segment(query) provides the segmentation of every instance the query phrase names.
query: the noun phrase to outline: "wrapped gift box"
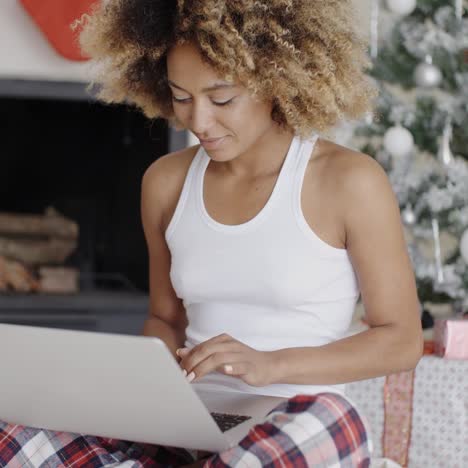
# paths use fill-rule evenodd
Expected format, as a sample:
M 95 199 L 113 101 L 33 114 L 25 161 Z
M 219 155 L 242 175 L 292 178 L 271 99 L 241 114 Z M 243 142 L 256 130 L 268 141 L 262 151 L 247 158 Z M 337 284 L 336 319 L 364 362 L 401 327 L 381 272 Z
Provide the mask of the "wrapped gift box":
M 436 319 L 434 327 L 434 351 L 436 355 L 449 359 L 463 359 L 468 360 L 468 319 L 458 318 L 452 318 L 448 319 Z
M 434 355 L 424 355 L 414 370 L 377 378 L 348 383 L 346 387 L 346 393 L 357 405 L 369 422 L 374 449 L 373 458 L 384 457 L 392 460 L 404 467 L 413 468 L 439 467 L 462 468 L 468 467 L 468 434 L 467 430 L 468 412 L 468 360 L 445 359 Z

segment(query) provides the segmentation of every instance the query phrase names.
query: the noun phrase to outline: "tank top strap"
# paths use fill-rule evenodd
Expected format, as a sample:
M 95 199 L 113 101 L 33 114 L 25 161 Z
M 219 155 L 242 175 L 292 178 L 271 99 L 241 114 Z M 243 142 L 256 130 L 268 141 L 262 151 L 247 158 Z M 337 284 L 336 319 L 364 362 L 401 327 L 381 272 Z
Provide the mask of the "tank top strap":
M 313 134 L 308 137 L 301 139 L 300 152 L 299 150 L 295 160 L 294 176 L 295 180 L 294 187 L 300 189 L 302 185 L 305 174 L 306 169 L 319 136 L 318 134 Z
M 192 193 L 201 169 L 200 167 L 203 160 L 202 147 L 200 146 L 192 160 L 186 174 L 180 195 L 174 212 L 172 218 L 167 227 L 165 234 L 166 241 L 168 242 L 172 236 L 179 221 L 184 211 L 193 211 L 194 207 L 186 206 L 194 203 L 194 198 Z
M 289 200 L 292 211 L 295 218 L 300 224 L 302 220 L 301 195 L 306 169 L 309 162 L 319 136 L 318 134 L 314 133 L 302 139 L 301 137 L 299 150 L 294 162 L 294 166 L 291 171 L 292 173 L 290 187 Z
M 293 192 L 294 200 L 297 200 L 300 195 L 304 179 L 307 166 L 312 154 L 319 136 L 318 134 L 314 133 L 308 137 L 301 139 L 300 151 L 298 153 L 295 162 L 294 173 L 292 187 Z

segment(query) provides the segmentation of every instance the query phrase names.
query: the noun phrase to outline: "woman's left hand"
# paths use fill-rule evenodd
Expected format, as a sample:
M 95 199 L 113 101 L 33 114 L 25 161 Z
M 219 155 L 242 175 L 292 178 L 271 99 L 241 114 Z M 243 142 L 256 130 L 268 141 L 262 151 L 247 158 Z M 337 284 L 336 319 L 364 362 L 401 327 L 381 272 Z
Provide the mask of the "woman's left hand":
M 195 346 L 191 349 L 187 348 L 181 348 L 177 350 L 177 355 L 181 358 L 180 367 L 186 371 L 188 380 L 191 381 L 198 379 L 211 372 L 218 371 L 224 374 L 234 376 L 241 379 L 246 383 L 253 386 L 264 386 L 273 383 L 272 378 L 273 362 L 272 352 L 266 352 L 258 351 L 236 340 L 227 334 L 223 333 Z

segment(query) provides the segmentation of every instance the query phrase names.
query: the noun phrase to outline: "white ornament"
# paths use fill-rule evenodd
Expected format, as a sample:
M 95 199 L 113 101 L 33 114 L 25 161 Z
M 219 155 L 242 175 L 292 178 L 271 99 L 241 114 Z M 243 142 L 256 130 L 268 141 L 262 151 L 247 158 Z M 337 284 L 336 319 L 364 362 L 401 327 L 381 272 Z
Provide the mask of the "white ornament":
M 421 87 L 428 88 L 432 88 L 438 86 L 442 80 L 442 74 L 439 68 L 432 64 L 432 57 L 429 55 L 427 55 L 424 62 L 421 63 L 416 66 L 413 77 L 416 84 Z
M 463 233 L 460 240 L 460 252 L 462 257 L 464 261 L 468 264 L 468 229 L 466 229 Z
M 413 12 L 416 6 L 417 2 L 416 0 L 387 0 L 386 3 L 388 9 L 392 12 L 402 15 L 408 15 Z
M 397 126 L 389 128 L 384 135 L 383 144 L 386 151 L 395 157 L 403 157 L 407 155 L 412 151 L 414 144 L 414 139 L 412 135 L 408 130 L 398 124 Z
M 464 7 L 463 4 L 463 0 L 455 0 L 455 10 L 457 21 L 461 22 L 462 20 Z
M 416 221 L 416 216 L 410 204 L 407 204 L 403 211 L 401 213 L 404 224 L 410 226 L 414 225 Z
M 450 148 L 450 140 L 452 136 L 452 132 L 451 119 L 452 118 L 448 117 L 444 128 L 442 137 L 438 152 L 438 160 L 445 166 L 450 166 L 453 162 L 454 158 Z

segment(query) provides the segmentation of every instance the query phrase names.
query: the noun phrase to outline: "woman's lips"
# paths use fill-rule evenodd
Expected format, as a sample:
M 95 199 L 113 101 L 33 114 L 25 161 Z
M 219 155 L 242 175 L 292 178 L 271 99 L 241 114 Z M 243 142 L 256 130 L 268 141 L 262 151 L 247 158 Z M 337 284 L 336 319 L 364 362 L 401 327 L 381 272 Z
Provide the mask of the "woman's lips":
M 226 137 L 222 137 L 217 139 L 211 140 L 200 140 L 201 145 L 206 149 L 215 149 L 219 147 L 222 144 Z

